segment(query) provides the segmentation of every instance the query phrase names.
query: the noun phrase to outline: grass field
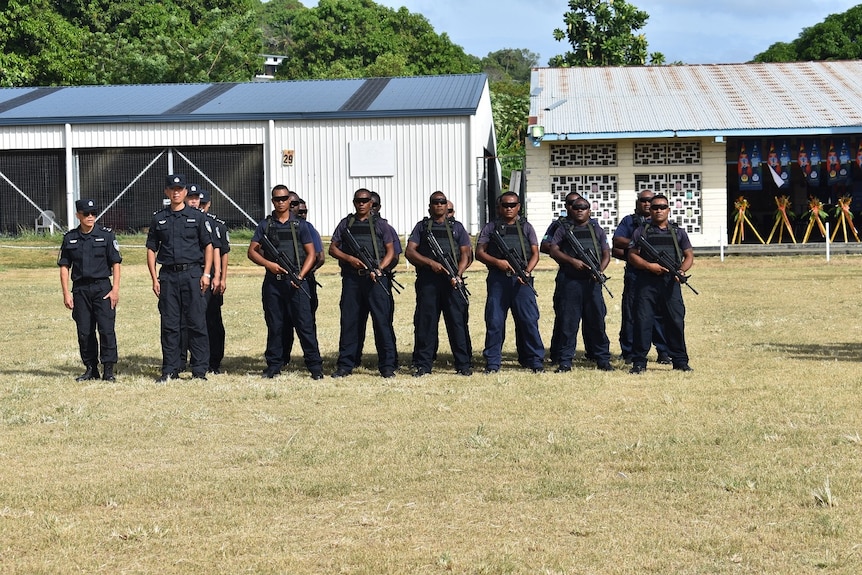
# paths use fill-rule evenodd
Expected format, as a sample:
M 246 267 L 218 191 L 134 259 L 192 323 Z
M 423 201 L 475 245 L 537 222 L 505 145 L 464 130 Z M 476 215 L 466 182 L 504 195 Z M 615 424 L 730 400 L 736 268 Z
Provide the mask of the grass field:
M 860 407 L 860 257 L 745 257 L 697 259 L 691 281 L 701 295 L 684 290 L 692 374 L 653 364 L 645 375 L 602 372 L 583 362 L 570 373 L 534 375 L 517 367 L 509 336 L 502 371 L 495 376 L 454 377 L 446 342 L 433 375 L 414 380 L 405 368 L 393 381 L 380 378 L 368 353 L 365 367 L 347 379 L 313 381 L 298 367 L 271 381 L 260 378 L 265 330 L 260 307 L 261 272 L 236 247 L 224 311 L 228 335 L 226 374 L 158 385 L 160 358 L 157 310 L 141 248 L 126 248 L 117 327 L 121 357 L 116 383 L 73 381 L 81 371 L 70 313 L 62 306 L 54 246 L 32 249 L 0 240 L 0 489 L 0 571 L 7 573 L 571 574 L 590 573 L 862 573 L 862 411 Z M 328 374 L 337 354 L 339 280 L 331 259 L 323 269 L 318 331 Z M 402 364 L 408 364 L 412 346 L 413 280 L 405 269 L 398 277 L 409 289 L 396 298 L 396 327 Z M 484 270 L 476 263 L 468 274 L 472 295 L 471 327 L 477 366 L 482 366 Z M 543 338 L 550 339 L 553 266 L 546 258 L 537 276 Z M 616 356 L 623 266 L 611 264 L 608 330 Z

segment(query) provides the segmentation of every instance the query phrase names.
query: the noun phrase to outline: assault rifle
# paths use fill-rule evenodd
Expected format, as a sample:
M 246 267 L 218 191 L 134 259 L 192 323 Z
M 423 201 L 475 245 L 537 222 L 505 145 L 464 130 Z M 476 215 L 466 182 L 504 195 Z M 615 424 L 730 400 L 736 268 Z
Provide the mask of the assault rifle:
M 352 254 L 360 260 L 369 273 L 376 272 L 382 276 L 383 274 L 379 269 L 379 264 L 374 259 L 365 247 L 358 243 L 355 237 L 350 230 L 348 226 L 345 226 L 343 236 L 346 241 L 346 245 Z M 384 290 L 385 294 L 391 297 L 391 292 L 379 281 L 374 282 Z
M 387 277 L 390 281 L 392 289 L 398 294 L 400 294 L 401 290 L 405 289 L 404 285 L 397 280 L 395 278 L 396 271 L 393 269 L 385 269 L 387 270 L 382 270 L 382 274 Z
M 575 252 L 575 257 L 587 265 L 591 274 L 595 279 L 607 292 L 612 299 L 614 297 L 606 284 L 608 278 L 601 269 L 600 263 L 593 252 L 585 249 L 581 243 L 575 236 L 571 228 L 564 218 L 560 218 L 559 224 L 565 231 L 565 237 L 569 244 Z
M 526 271 L 526 263 L 521 256 L 513 249 L 508 247 L 498 228 L 495 226 L 493 231 L 490 236 L 495 245 L 503 254 L 507 262 L 521 282 L 530 288 L 538 298 L 538 293 L 529 281 L 530 277 Z
M 450 279 L 455 281 L 454 288 L 461 297 L 466 305 L 469 303 L 468 296 L 471 295 L 465 284 L 464 279 L 459 273 L 458 268 L 451 254 L 443 250 L 430 228 L 425 227 L 425 236 L 431 248 L 434 259 L 443 266 Z
M 261 245 L 264 250 L 264 254 L 275 261 L 280 267 L 286 271 L 291 282 L 299 287 L 311 301 L 312 297 L 303 284 L 304 280 L 300 280 L 298 274 L 299 268 L 291 262 L 285 253 L 279 251 L 270 238 L 264 233 L 261 237 Z
M 646 258 L 644 259 L 654 260 L 662 267 L 668 270 L 669 273 L 676 277 L 680 284 L 684 284 L 697 295 L 700 293 L 688 283 L 689 276 L 687 276 L 679 270 L 676 262 L 665 252 L 658 251 L 645 237 L 641 236 L 636 246 Z

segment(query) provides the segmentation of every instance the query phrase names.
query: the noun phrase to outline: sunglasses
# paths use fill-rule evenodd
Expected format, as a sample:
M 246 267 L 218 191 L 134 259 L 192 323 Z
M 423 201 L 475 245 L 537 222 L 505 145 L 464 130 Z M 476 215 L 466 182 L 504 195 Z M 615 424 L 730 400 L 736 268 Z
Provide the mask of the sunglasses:
M 587 204 L 569 204 L 572 208 L 574 210 L 578 211 L 587 210 L 591 207 Z
M 297 201 L 291 201 L 290 203 L 290 207 L 297 207 L 299 206 L 301 202 Z
M 83 215 L 81 216 L 86 217 L 95 216 L 98 214 L 94 211 L 84 211 L 80 213 Z
M 652 197 L 641 197 L 637 199 L 639 202 L 648 203 L 652 201 Z
M 515 208 L 519 205 L 518 201 L 513 203 L 500 203 L 501 207 L 505 209 L 510 209 Z
M 448 214 L 449 212 L 450 214 L 455 212 L 455 210 L 450 208 L 450 209 L 447 210 Z
M 370 197 L 360 197 L 358 198 L 354 198 L 353 201 L 356 204 L 364 204 L 372 201 Z
M 275 196 L 277 197 L 272 197 L 272 202 L 277 203 L 284 202 L 288 201 L 290 196 Z
M 435 199 L 430 202 L 433 205 L 443 205 L 448 203 L 448 200 L 444 199 Z
M 297 211 L 297 215 L 307 215 L 308 211 L 307 209 L 305 210 L 299 210 Z
M 660 205 L 652 205 L 650 206 L 650 210 L 652 210 L 656 211 L 669 209 L 669 205 L 667 204 L 662 204 Z

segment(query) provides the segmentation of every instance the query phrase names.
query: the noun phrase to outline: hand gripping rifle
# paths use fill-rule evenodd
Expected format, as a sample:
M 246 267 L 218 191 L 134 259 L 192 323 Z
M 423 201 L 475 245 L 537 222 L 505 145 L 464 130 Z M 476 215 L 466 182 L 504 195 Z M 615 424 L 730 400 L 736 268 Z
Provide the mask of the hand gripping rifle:
M 575 257 L 587 265 L 591 274 L 594 278 L 607 292 L 612 299 L 614 297 L 606 284 L 608 278 L 600 268 L 600 264 L 593 252 L 585 249 L 581 243 L 575 236 L 570 225 L 561 218 L 559 225 L 563 227 L 566 239 L 575 253 Z
M 369 273 L 375 272 L 381 275 L 384 275 L 379 270 L 379 264 L 374 259 L 365 247 L 359 244 L 355 237 L 350 230 L 348 226 L 345 226 L 343 236 L 349 249 L 355 257 L 358 257 Z M 391 297 L 391 292 L 382 283 L 375 281 L 384 291 L 386 295 Z
M 453 287 L 461 297 L 466 305 L 469 303 L 468 296 L 471 295 L 467 288 L 463 278 L 460 274 L 451 254 L 444 251 L 430 229 L 426 227 L 425 232 L 425 236 L 431 248 L 434 259 L 443 266 L 450 279 L 455 282 Z
M 660 266 L 668 270 L 670 274 L 674 275 L 680 284 L 684 284 L 697 295 L 700 293 L 688 283 L 689 276 L 687 276 L 679 270 L 676 262 L 665 252 L 660 252 L 642 235 L 638 240 L 637 247 L 647 259 L 655 260 Z
M 504 255 L 505 259 L 516 275 L 524 285 L 529 287 L 538 298 L 538 293 L 529 281 L 530 276 L 526 273 L 526 263 L 521 256 L 513 248 L 509 248 L 496 225 L 490 236 L 495 245 Z
M 263 247 L 265 255 L 273 259 L 282 269 L 286 270 L 288 276 L 291 282 L 299 287 L 311 301 L 312 297 L 303 284 L 304 280 L 300 280 L 298 273 L 300 269 L 292 263 L 287 256 L 276 247 L 268 236 L 264 233 L 261 237 L 261 246 Z

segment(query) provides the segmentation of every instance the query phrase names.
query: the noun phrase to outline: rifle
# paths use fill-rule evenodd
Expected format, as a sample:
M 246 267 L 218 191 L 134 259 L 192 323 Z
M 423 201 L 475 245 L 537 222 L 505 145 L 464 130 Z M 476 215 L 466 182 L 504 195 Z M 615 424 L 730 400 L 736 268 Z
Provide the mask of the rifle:
M 560 217 L 560 225 L 565 231 L 565 237 L 575 253 L 575 257 L 587 265 L 591 274 L 595 279 L 607 292 L 612 299 L 614 297 L 607 286 L 606 283 L 609 278 L 603 272 L 600 268 L 600 264 L 593 252 L 585 249 L 581 243 L 575 236 L 572 229 L 564 219 Z
M 465 304 L 469 304 L 468 296 L 471 295 L 464 282 L 463 278 L 459 273 L 452 256 L 449 252 L 445 252 L 440 245 L 437 239 L 433 234 L 430 228 L 426 226 L 425 231 L 425 236 L 431 248 L 434 259 L 443 266 L 450 279 L 456 281 L 453 287 L 461 297 Z
M 299 287 L 311 301 L 312 297 L 303 284 L 303 280 L 299 280 L 298 267 L 293 264 L 284 253 L 279 251 L 265 232 L 261 237 L 261 245 L 264 249 L 264 253 L 270 258 L 274 258 L 275 262 L 286 271 L 291 282 Z
M 405 289 L 404 285 L 403 285 L 397 280 L 395 278 L 396 271 L 393 269 L 385 269 L 387 270 L 382 270 L 382 274 L 387 277 L 390 281 L 392 288 L 397 294 L 401 294 L 401 290 Z
M 365 247 L 358 243 L 355 237 L 350 230 L 348 226 L 345 226 L 343 236 L 349 249 L 355 257 L 359 258 L 362 263 L 369 272 L 375 272 L 375 269 L 381 276 L 385 275 L 379 270 L 379 263 L 377 263 Z M 385 294 L 391 297 L 391 292 L 379 281 L 374 282 L 384 290 Z M 371 232 L 374 233 L 373 223 Z
M 503 254 L 507 262 L 521 282 L 530 288 L 534 294 L 538 297 L 538 293 L 529 281 L 529 277 L 526 272 L 526 263 L 521 256 L 513 249 L 508 247 L 498 229 L 496 225 L 490 236 L 495 245 Z
M 669 273 L 676 277 L 680 284 L 684 284 L 697 295 L 700 293 L 688 283 L 689 276 L 687 276 L 679 270 L 676 262 L 665 252 L 660 252 L 642 235 L 638 240 L 637 246 L 644 255 L 649 259 L 655 260 L 660 266 L 668 270 Z M 673 229 L 671 233 L 675 233 Z

